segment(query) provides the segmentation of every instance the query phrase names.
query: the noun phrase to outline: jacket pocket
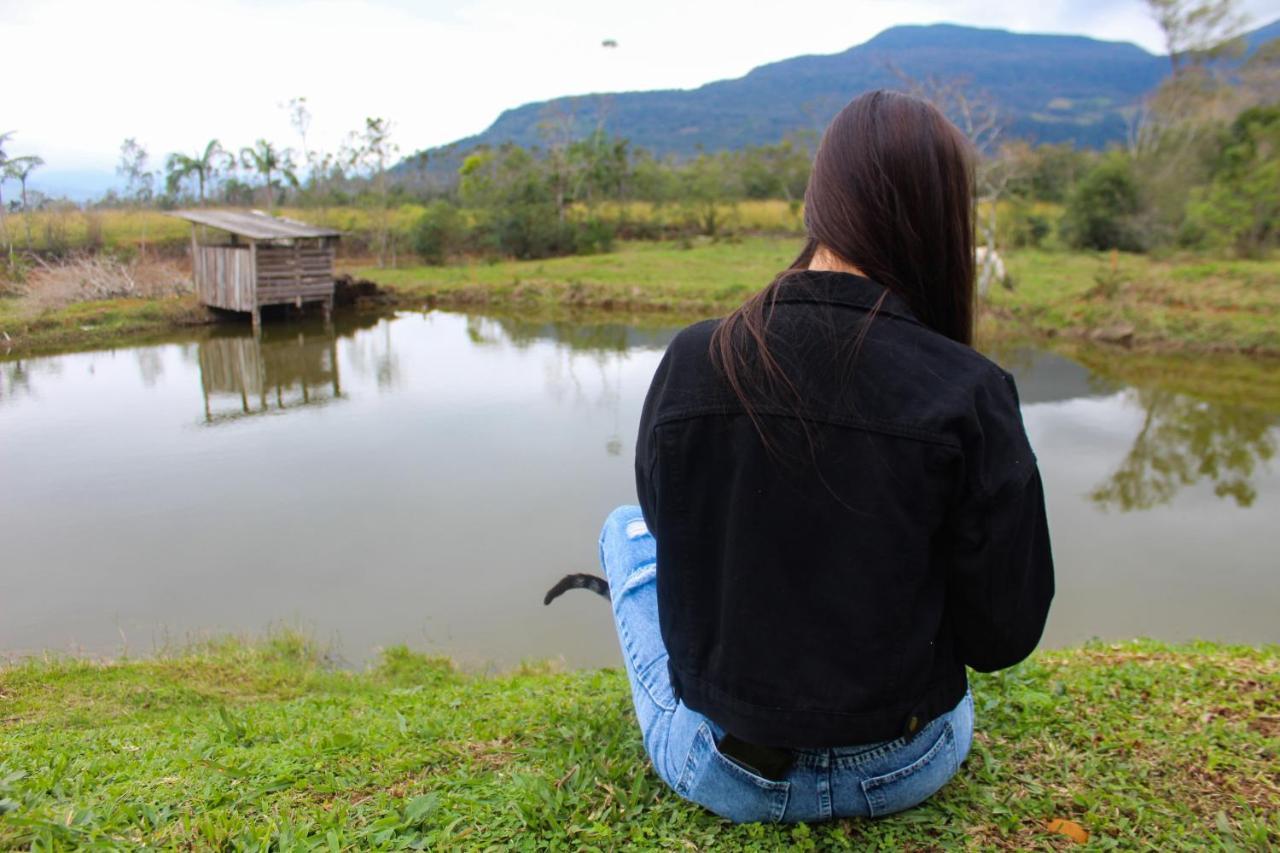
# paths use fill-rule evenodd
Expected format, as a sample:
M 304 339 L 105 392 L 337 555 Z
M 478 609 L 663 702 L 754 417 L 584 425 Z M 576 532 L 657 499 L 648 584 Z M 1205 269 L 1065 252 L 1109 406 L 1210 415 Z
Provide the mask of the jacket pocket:
M 862 788 L 868 802 L 871 817 L 879 817 L 895 813 L 912 807 L 922 802 L 938 790 L 957 772 L 959 765 L 954 733 L 950 721 L 945 721 L 936 740 L 920 758 L 893 772 L 863 780 Z
M 708 724 L 703 722 L 696 733 L 684 768 L 676 788 L 678 794 L 733 822 L 777 822 L 783 818 L 788 802 L 791 783 L 785 780 L 777 781 L 761 777 L 722 755 L 717 748 L 714 736 Z

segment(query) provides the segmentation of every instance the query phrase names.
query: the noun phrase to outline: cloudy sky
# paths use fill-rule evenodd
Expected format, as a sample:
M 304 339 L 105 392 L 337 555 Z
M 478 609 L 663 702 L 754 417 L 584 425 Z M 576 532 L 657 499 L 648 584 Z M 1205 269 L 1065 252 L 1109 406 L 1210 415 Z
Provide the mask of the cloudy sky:
M 332 148 L 367 116 L 387 116 L 405 153 L 483 130 L 505 108 L 565 94 L 680 87 L 741 75 L 756 65 L 801 54 L 839 52 L 899 23 L 952 22 L 1032 32 L 1065 32 L 1133 42 L 1157 52 L 1160 39 L 1140 0 L 795 0 L 784 4 L 746 3 L 739 0 L 650 0 L 622 4 L 598 0 L 458 0 L 306 0 L 0 0 L 0 36 L 7 72 L 0 117 L 0 130 L 17 130 L 8 152 L 41 154 L 48 163 L 45 171 L 114 168 L 121 139 L 136 136 L 151 152 L 156 165 L 169 150 L 195 151 L 213 136 L 236 148 L 263 137 L 298 147 L 282 103 L 305 95 L 314 114 L 310 146 Z M 1257 25 L 1280 16 L 1280 0 L 1245 0 Z M 618 48 L 604 49 L 603 39 L 616 39 Z

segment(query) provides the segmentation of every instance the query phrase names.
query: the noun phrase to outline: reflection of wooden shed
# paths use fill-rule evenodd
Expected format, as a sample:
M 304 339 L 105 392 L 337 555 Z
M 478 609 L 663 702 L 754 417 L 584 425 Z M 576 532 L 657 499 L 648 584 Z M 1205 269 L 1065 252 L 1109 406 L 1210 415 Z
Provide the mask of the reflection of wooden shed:
M 193 275 L 197 296 L 203 304 L 220 309 L 251 313 L 255 328 L 261 323 L 261 306 L 291 303 L 300 307 L 307 302 L 323 302 L 327 318 L 333 307 L 335 243 L 341 232 L 266 214 L 259 211 L 181 210 L 171 214 L 192 223 L 192 253 Z M 207 227 L 226 233 L 226 238 L 209 239 Z
M 339 379 L 336 338 L 331 329 L 327 335 L 319 336 L 299 333 L 273 339 L 270 334 L 232 337 L 214 337 L 198 342 L 198 359 L 204 396 L 206 423 L 219 423 L 274 410 L 282 411 L 301 406 L 329 403 L 342 397 Z M 233 410 L 217 405 L 219 398 L 230 398 L 238 403 Z

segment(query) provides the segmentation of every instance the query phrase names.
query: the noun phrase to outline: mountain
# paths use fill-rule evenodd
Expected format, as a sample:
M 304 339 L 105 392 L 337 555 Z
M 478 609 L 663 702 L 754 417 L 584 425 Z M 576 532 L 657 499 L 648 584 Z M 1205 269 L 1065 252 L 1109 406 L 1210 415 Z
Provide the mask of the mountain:
M 1003 30 L 942 24 L 894 27 L 863 43 L 838 54 L 801 56 L 757 67 L 741 78 L 709 83 L 695 89 L 584 95 L 528 104 L 503 112 L 486 131 L 428 152 L 438 170 L 456 169 L 459 153 L 481 144 L 497 145 L 511 140 L 523 145 L 546 144 L 538 127 L 550 116 L 572 116 L 573 136 L 586 135 L 602 120 L 606 129 L 660 155 L 690 156 L 700 149 L 714 150 L 773 143 L 797 129 L 819 129 L 850 99 L 866 89 L 902 87 L 895 68 L 915 79 L 966 80 L 969 91 L 989 93 L 1009 119 L 1006 135 L 1043 143 L 1070 142 L 1083 147 L 1100 147 L 1124 139 L 1129 111 L 1166 75 L 1169 60 L 1129 43 L 1102 41 L 1082 36 L 1015 33 Z M 1251 49 L 1280 34 L 1280 19 L 1245 36 Z
M 1266 43 L 1280 38 L 1280 18 L 1270 23 L 1248 33 L 1244 37 L 1249 54 L 1253 52 Z

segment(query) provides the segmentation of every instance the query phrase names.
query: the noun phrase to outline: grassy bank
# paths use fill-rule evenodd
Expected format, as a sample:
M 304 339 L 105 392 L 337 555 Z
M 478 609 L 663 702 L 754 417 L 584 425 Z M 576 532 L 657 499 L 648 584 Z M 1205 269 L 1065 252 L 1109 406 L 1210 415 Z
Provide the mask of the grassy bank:
M 1238 261 L 1054 252 L 1023 250 L 1007 256 L 1014 289 L 995 288 L 983 310 L 979 333 L 987 341 L 1030 337 L 1086 342 L 1096 337 L 1117 338 L 1140 350 L 1280 354 L 1280 261 Z M 377 282 L 393 293 L 391 307 L 418 308 L 426 306 L 548 316 L 572 312 L 665 313 L 682 322 L 729 311 L 789 263 L 799 246 L 795 238 L 752 237 L 733 241 L 623 243 L 612 253 L 532 261 L 482 262 L 435 267 L 418 266 L 389 269 L 351 265 L 349 271 Z M 33 308 L 30 299 L 0 297 L 0 353 L 26 354 L 123 343 L 132 335 L 162 333 L 213 319 L 189 296 L 91 301 L 65 307 Z
M 178 297 L 152 298 L 123 298 L 83 302 L 63 307 L 34 311 L 17 299 L 0 297 L 0 355 L 28 356 L 144 343 L 151 339 L 169 336 L 179 331 L 218 322 L 213 314 L 198 303 L 192 294 Z
M 987 336 L 1033 335 L 1086 339 L 1098 336 L 1125 339 L 1138 348 L 1280 354 L 1280 261 L 1240 261 L 1150 258 L 1025 250 L 1007 256 L 1013 289 L 994 288 L 984 314 L 982 329 Z M 799 247 L 797 239 L 756 237 L 730 242 L 703 242 L 686 249 L 675 243 L 631 243 L 610 254 L 556 259 L 394 269 L 358 268 L 356 272 L 392 289 L 401 301 L 453 307 L 565 306 L 664 310 L 706 315 L 730 310 L 792 260 Z
M 672 849 L 1034 847 L 1066 842 L 1046 827 L 1054 818 L 1074 821 L 1100 846 L 1260 848 L 1280 840 L 1280 651 L 1200 644 L 1178 647 L 1142 642 L 1042 653 L 1007 673 L 973 678 L 980 732 L 968 763 L 939 796 L 916 810 L 878 822 L 852 821 L 813 827 L 733 826 L 671 796 L 645 763 L 623 676 L 615 671 L 556 673 L 536 666 L 497 678 L 462 675 L 443 662 L 392 649 L 375 669 L 357 673 L 329 668 L 306 642 L 286 635 L 259 646 L 223 641 L 170 657 L 104 664 L 68 660 L 22 663 L 0 673 L 0 846 L 49 848 L 150 846 L 205 849 L 303 849 L 430 848 L 613 849 L 628 845 Z

